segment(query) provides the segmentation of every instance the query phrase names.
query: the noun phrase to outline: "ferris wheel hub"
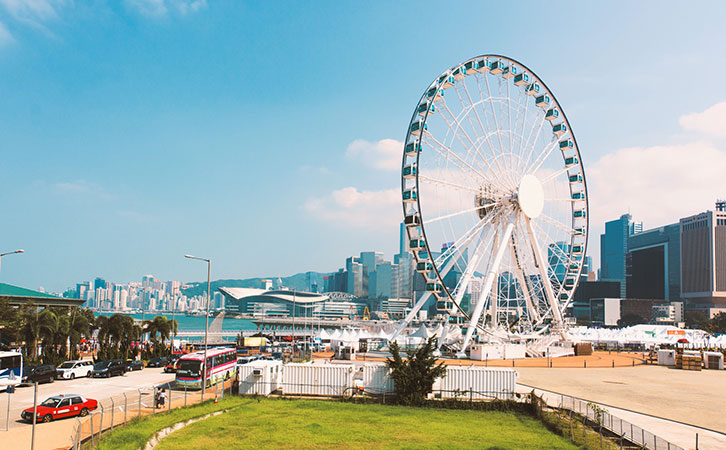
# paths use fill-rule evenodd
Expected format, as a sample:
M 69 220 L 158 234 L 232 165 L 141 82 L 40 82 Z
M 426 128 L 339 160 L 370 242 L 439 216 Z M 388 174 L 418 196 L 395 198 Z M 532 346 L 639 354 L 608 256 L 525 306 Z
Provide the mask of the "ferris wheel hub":
M 520 210 L 530 219 L 538 217 L 542 212 L 544 205 L 544 192 L 541 183 L 537 177 L 531 174 L 528 174 L 523 176 L 520 182 L 517 195 L 517 200 Z

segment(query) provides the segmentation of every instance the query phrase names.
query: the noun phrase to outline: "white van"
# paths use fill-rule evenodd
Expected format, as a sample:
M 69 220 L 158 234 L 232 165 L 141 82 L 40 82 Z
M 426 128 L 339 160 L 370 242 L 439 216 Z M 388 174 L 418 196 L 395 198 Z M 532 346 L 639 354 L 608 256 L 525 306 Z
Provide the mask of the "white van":
M 58 379 L 74 379 L 78 377 L 87 377 L 93 369 L 93 362 L 89 360 L 84 360 L 82 361 L 67 361 L 61 364 L 56 370 Z

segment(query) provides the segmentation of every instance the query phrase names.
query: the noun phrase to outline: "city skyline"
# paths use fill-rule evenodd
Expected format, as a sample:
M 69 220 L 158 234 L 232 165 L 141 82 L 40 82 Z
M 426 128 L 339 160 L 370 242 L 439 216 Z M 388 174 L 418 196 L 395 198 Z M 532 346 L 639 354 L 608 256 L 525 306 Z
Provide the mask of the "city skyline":
M 182 259 L 186 252 L 211 257 L 213 279 L 246 278 L 307 271 L 333 272 L 343 258 L 369 248 L 396 254 L 398 224 L 402 218 L 398 188 L 402 141 L 413 106 L 427 84 L 444 69 L 476 53 L 497 52 L 516 57 L 542 75 L 564 106 L 582 149 L 591 203 L 590 257 L 598 264 L 597 238 L 607 222 L 628 211 L 648 228 L 712 208 L 713 200 L 726 194 L 725 97 L 718 97 L 709 83 L 692 83 L 692 78 L 726 70 L 726 62 L 716 58 L 724 6 L 716 2 L 677 12 L 648 5 L 568 5 L 525 16 L 512 7 L 471 3 L 464 8 L 439 12 L 437 31 L 450 39 L 431 39 L 416 47 L 406 30 L 416 30 L 434 4 L 372 4 L 364 6 L 289 5 L 285 13 L 264 5 L 254 11 L 203 2 L 126 2 L 110 5 L 41 1 L 25 5 L 0 0 L 0 118 L 3 204 L 8 218 L 0 223 L 1 252 L 24 247 L 26 254 L 3 259 L 1 282 L 60 292 L 73 281 L 99 276 L 130 281 L 152 272 L 163 279 L 203 280 L 202 270 Z M 517 36 L 478 26 L 484 14 L 517 23 Z M 540 42 L 536 38 L 551 29 L 552 22 L 567 23 L 566 32 L 582 38 Z M 461 42 L 447 30 L 471 29 L 471 36 Z M 686 34 L 671 31 L 696 20 L 699 25 Z M 709 73 L 695 68 L 708 59 Z M 595 15 L 601 19 L 595 24 L 583 19 Z

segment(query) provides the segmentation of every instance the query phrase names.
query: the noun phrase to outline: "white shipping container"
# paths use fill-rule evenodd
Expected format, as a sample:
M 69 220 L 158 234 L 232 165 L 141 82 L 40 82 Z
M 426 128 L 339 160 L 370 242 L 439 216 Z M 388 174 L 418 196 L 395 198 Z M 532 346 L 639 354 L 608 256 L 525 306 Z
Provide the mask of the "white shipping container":
M 376 394 L 393 393 L 395 390 L 394 382 L 390 376 L 390 369 L 383 364 L 372 364 L 363 366 L 362 370 L 363 372 L 362 386 L 367 393 Z
M 718 352 L 703 352 L 704 368 L 709 369 L 714 368 L 719 370 L 723 370 L 724 366 L 724 358 L 722 353 Z
M 516 380 L 519 374 L 512 368 L 493 368 L 472 366 L 464 368 L 448 366 L 446 375 L 435 383 L 433 393 L 435 397 L 446 398 L 455 398 L 481 400 L 492 399 L 512 399 L 516 388 Z
M 470 358 L 473 360 L 478 360 L 482 361 L 490 359 L 494 360 L 497 359 L 503 359 L 504 353 L 504 346 L 500 344 L 477 344 L 471 346 L 470 353 Z
M 675 350 L 661 349 L 663 350 L 658 350 L 657 358 L 658 360 L 658 365 L 665 366 L 675 366 Z
M 282 388 L 284 394 L 335 396 L 347 395 L 352 394 L 354 369 L 352 365 L 344 364 L 300 364 L 292 363 L 284 365 L 283 369 Z
M 262 360 L 260 361 L 254 361 L 247 364 L 238 365 L 239 381 L 239 391 L 240 395 L 269 395 L 274 391 L 280 389 L 280 381 L 282 373 L 282 365 L 281 361 L 272 361 Z

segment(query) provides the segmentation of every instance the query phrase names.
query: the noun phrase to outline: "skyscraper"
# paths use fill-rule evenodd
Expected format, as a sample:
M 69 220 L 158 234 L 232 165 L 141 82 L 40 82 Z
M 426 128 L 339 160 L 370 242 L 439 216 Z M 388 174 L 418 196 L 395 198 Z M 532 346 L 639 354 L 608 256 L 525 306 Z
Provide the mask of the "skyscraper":
M 683 298 L 706 307 L 726 308 L 726 202 L 720 200 L 716 205 L 716 211 L 709 211 L 685 218 L 680 219 L 681 245 L 681 293 Z
M 616 281 L 620 283 L 620 291 L 623 298 L 626 296 L 626 259 L 628 236 L 637 233 L 642 232 L 643 228 L 642 222 L 633 222 L 631 214 L 624 214 L 618 219 L 605 223 L 605 233 L 601 235 L 601 257 L 600 280 L 605 281 Z

